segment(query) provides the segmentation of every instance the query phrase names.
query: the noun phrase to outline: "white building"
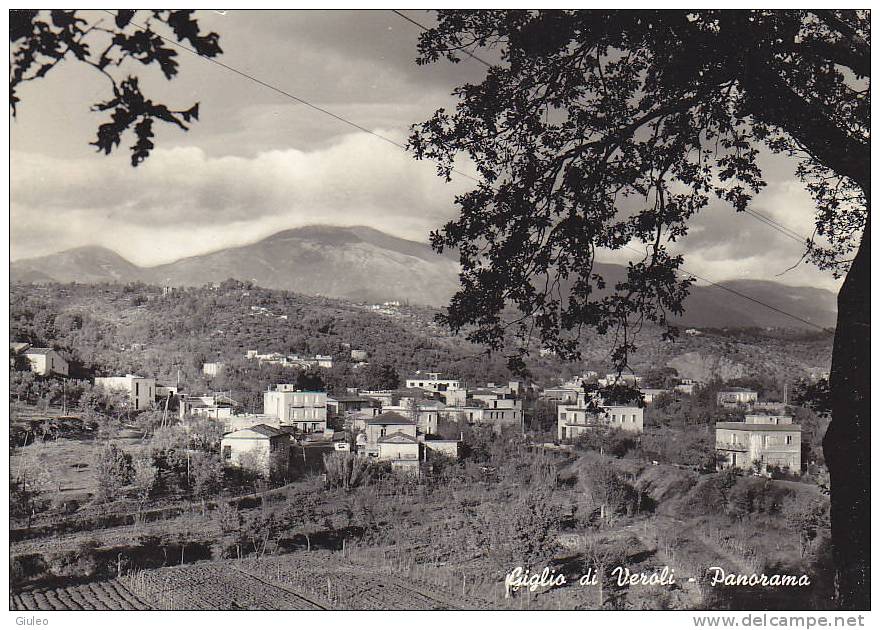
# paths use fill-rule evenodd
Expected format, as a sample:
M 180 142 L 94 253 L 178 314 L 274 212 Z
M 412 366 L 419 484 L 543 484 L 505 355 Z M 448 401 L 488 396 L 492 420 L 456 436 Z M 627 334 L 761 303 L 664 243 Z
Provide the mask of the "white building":
M 644 411 L 641 407 L 630 405 L 616 405 L 576 406 L 560 405 L 557 410 L 558 439 L 563 440 L 575 439 L 584 432 L 600 427 L 625 430 L 629 432 L 640 433 L 644 432 Z
M 640 392 L 642 395 L 643 400 L 645 404 L 649 404 L 653 403 L 655 398 L 665 394 L 669 393 L 668 390 L 659 388 L 640 388 Z
M 753 413 L 751 414 L 746 414 L 744 419 L 746 424 L 781 425 L 793 425 L 793 417 L 785 414 L 761 413 Z
M 229 418 L 234 414 L 234 410 L 238 403 L 222 393 L 198 396 L 186 395 L 179 396 L 179 416 L 182 421 L 187 415 L 207 417 L 219 420 L 225 420 Z
M 23 354 L 29 362 L 30 370 L 36 374 L 47 376 L 53 373 L 67 376 L 69 372 L 69 364 L 58 352 L 50 348 L 36 348 L 32 347 L 24 350 Z
M 393 412 L 402 416 L 407 417 L 413 420 L 420 432 L 427 434 L 435 434 L 437 431 L 438 423 L 440 416 L 446 408 L 446 405 L 438 401 L 422 400 L 417 400 L 410 398 L 405 398 L 401 400 L 399 405 L 383 406 L 381 412 Z
M 715 424 L 716 440 L 716 452 L 719 456 L 718 468 L 722 469 L 731 467 L 745 469 L 757 467 L 764 471 L 770 466 L 778 466 L 797 474 L 801 473 L 801 427 L 791 423 L 791 417 L 785 416 L 772 417 L 768 416 L 753 415 L 747 417 L 747 422 L 721 422 Z
M 417 388 L 424 389 L 435 392 L 443 392 L 450 389 L 461 389 L 461 384 L 460 380 L 444 378 L 441 372 L 418 372 L 406 378 L 406 388 Z
M 282 426 L 293 426 L 298 432 L 305 433 L 324 432 L 327 427 L 327 392 L 307 391 L 298 391 L 293 384 L 279 384 L 264 393 L 264 414 L 278 417 Z
M 155 399 L 156 389 L 155 379 L 129 374 L 125 376 L 105 377 L 95 377 L 95 386 L 100 387 L 108 391 L 114 391 L 127 393 L 133 409 L 138 411 L 150 409 Z
M 208 362 L 203 364 L 202 370 L 203 374 L 209 377 L 215 377 L 221 374 L 225 368 L 225 364 L 221 362 Z
M 244 467 L 267 476 L 276 469 L 284 468 L 288 464 L 290 438 L 289 434 L 264 424 L 258 424 L 249 428 L 234 431 L 223 436 L 221 443 L 222 463 L 227 466 Z
M 756 391 L 739 387 L 731 387 L 717 392 L 717 405 L 724 407 L 735 407 L 741 405 L 747 405 L 757 401 L 758 395 Z

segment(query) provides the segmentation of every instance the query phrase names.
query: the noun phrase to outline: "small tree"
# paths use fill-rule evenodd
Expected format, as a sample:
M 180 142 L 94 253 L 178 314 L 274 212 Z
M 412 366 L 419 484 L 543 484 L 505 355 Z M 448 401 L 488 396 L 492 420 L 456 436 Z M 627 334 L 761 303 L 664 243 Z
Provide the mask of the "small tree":
M 323 456 L 326 478 L 326 486 L 333 488 L 341 488 L 348 491 L 370 482 L 372 474 L 372 466 L 368 459 L 349 452 L 335 452 Z
M 27 527 L 31 527 L 32 519 L 36 512 L 39 498 L 51 481 L 51 472 L 35 453 L 28 453 L 20 458 L 11 473 L 10 480 L 10 508 L 12 516 L 27 517 Z
M 97 490 L 97 498 L 101 501 L 111 501 L 119 496 L 122 489 L 131 482 L 133 473 L 131 456 L 112 443 L 106 447 L 99 449 L 96 464 Z
M 143 505 L 155 489 L 158 481 L 158 475 L 159 471 L 152 458 L 148 456 L 140 456 L 132 460 L 132 469 L 131 473 L 132 481 L 132 485 L 139 502 L 139 509 L 143 510 Z
M 625 563 L 627 556 L 627 549 L 630 545 L 625 541 L 604 538 L 600 540 L 594 537 L 587 540 L 583 556 L 583 565 L 584 575 L 589 570 L 593 570 L 598 588 L 599 609 L 604 609 L 606 604 L 606 590 L 615 586 L 616 582 L 611 577 L 611 572 L 616 567 L 621 566 Z
M 542 488 L 529 491 L 499 513 L 501 522 L 496 524 L 499 537 L 496 541 L 496 546 L 508 560 L 521 563 L 527 567 L 545 561 L 551 556 L 557 545 L 557 534 L 562 518 L 562 507 L 553 502 L 551 491 Z
M 190 459 L 190 473 L 191 489 L 194 495 L 198 497 L 204 497 L 216 493 L 220 488 L 223 476 L 223 468 L 219 459 L 216 454 L 205 452 L 196 452 L 191 454 Z
M 816 540 L 824 533 L 830 531 L 829 508 L 828 501 L 821 497 L 808 497 L 803 493 L 796 493 L 791 495 L 784 501 L 782 511 L 786 518 L 787 525 L 799 538 L 801 554 L 802 558 L 807 556 L 811 551 Z
M 311 533 L 312 529 L 319 521 L 320 515 L 318 509 L 318 502 L 315 496 L 305 493 L 301 493 L 290 497 L 289 501 L 283 512 L 283 521 L 297 530 L 306 538 L 307 546 L 307 551 L 311 551 Z

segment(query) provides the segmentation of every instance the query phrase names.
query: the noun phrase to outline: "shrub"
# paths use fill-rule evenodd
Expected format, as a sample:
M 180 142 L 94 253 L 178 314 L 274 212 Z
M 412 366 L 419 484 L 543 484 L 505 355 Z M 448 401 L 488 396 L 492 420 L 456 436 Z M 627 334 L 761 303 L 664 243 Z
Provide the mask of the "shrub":
M 10 558 L 10 583 L 14 586 L 20 586 L 35 578 L 39 577 L 48 571 L 48 567 L 45 560 L 41 554 L 25 554 Z
M 52 573 L 59 577 L 74 577 L 83 578 L 94 577 L 98 572 L 99 566 L 98 551 L 99 544 L 94 540 L 86 540 L 80 542 L 73 548 L 53 554 L 48 558 L 48 566 Z
M 326 483 L 328 487 L 349 490 L 369 483 L 372 477 L 373 472 L 371 463 L 367 458 L 359 456 L 353 453 L 339 452 L 325 455 L 323 458 L 326 475 Z
M 97 498 L 101 501 L 111 501 L 118 497 L 121 489 L 132 481 L 133 475 L 132 458 L 113 443 L 99 451 L 96 464 L 97 488 Z

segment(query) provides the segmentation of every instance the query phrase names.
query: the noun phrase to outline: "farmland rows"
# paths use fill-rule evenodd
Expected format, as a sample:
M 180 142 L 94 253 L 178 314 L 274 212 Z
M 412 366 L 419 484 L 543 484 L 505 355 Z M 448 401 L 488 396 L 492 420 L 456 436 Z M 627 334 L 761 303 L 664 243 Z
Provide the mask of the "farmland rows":
M 96 582 L 52 589 L 36 589 L 15 594 L 11 598 L 11 608 L 15 610 L 50 611 L 55 610 L 146 610 L 150 608 L 148 604 L 128 590 L 119 580 Z
M 123 579 L 131 590 L 157 608 L 175 610 L 230 610 L 241 609 L 274 610 L 306 610 L 323 609 L 322 605 L 293 591 L 249 575 L 244 575 L 230 561 L 223 563 L 210 563 L 135 572 Z
M 11 596 L 11 608 L 18 610 L 141 610 L 150 608 L 172 610 L 311 610 L 330 609 L 379 610 L 486 609 L 492 607 L 490 603 L 471 596 L 465 596 L 409 576 L 404 577 L 342 559 L 337 554 L 312 553 L 239 561 L 229 560 L 133 572 L 119 579 L 54 589 L 36 589 Z
M 278 583 L 289 584 L 301 591 L 309 592 L 328 600 L 334 608 L 374 610 L 393 609 L 481 609 L 490 608 L 488 602 L 444 591 L 436 586 L 416 580 L 378 572 L 375 568 L 360 566 L 346 562 L 340 563 L 330 555 L 322 557 L 323 562 L 307 561 L 303 558 L 291 556 L 242 562 L 242 569 L 253 575 L 259 575 Z
M 313 610 L 326 609 L 379 610 L 483 609 L 492 608 L 490 603 L 471 596 L 464 596 L 422 581 L 378 571 L 374 567 L 361 566 L 342 559 L 336 554 L 312 553 L 239 561 L 231 560 L 132 572 L 120 581 L 142 601 L 154 608 L 173 610 Z

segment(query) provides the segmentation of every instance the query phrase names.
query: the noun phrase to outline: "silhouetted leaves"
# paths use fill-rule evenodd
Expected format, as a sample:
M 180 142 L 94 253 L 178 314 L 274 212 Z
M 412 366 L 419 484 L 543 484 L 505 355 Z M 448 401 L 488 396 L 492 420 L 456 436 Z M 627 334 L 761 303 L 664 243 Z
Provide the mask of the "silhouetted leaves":
M 189 45 L 200 55 L 213 58 L 222 52 L 217 33 L 202 34 L 196 20 L 191 18 L 192 10 L 154 10 L 146 14 L 143 23 L 136 18 L 136 10 L 118 10 L 112 18 L 116 28 L 108 27 L 105 19 L 84 20 L 76 10 L 53 10 L 47 13 L 33 10 L 15 10 L 10 13 L 10 41 L 12 45 L 10 76 L 10 106 L 14 117 L 20 98 L 16 92 L 22 83 L 43 77 L 68 55 L 100 72 L 112 84 L 113 98 L 93 105 L 95 111 L 111 111 L 110 121 L 101 124 L 97 131 L 97 139 L 91 143 L 101 152 L 109 154 L 120 145 L 123 134 L 131 130 L 137 140 L 130 146 L 132 166 L 137 166 L 149 156 L 154 146 L 153 120 L 158 119 L 187 131 L 187 123 L 198 120 L 199 103 L 182 110 L 174 110 L 163 104 L 153 102 L 143 94 L 137 78 L 129 75 L 121 81 L 109 71 L 129 58 L 147 66 L 156 63 L 169 81 L 178 73 L 177 53 L 171 40 L 153 30 L 152 24 L 159 23 L 167 26 L 177 41 Z M 109 45 L 96 38 L 92 45 L 96 47 L 94 53 L 87 38 L 110 35 Z
M 866 11 L 473 11 L 441 10 L 437 25 L 420 36 L 418 63 L 460 59 L 461 51 L 485 51 L 494 61 L 481 83 L 461 85 L 454 92 L 459 101 L 454 111 L 439 109 L 430 120 L 413 127 L 408 146 L 417 158 L 437 161 L 439 175 L 449 179 L 459 154 L 467 155 L 483 181 L 456 199 L 460 215 L 430 236 L 435 250 L 459 249 L 462 286 L 439 321 L 473 341 L 497 349 L 517 345 L 509 365 L 522 366 L 517 357 L 540 346 L 566 358 L 579 358 L 580 332 L 585 328 L 615 335 L 614 363 L 623 368 L 635 347 L 634 336 L 646 320 L 666 328 L 666 339 L 676 336 L 669 319 L 680 314 L 691 281 L 680 273 L 682 258 L 669 251 L 687 233 L 690 219 L 717 197 L 742 212 L 765 185 L 757 160 L 759 144 L 801 157 L 800 174 L 818 203 L 817 232 L 829 240 L 834 251 L 809 243 L 814 260 L 831 267 L 852 249 L 865 222 L 869 140 L 868 87 L 869 22 Z M 624 280 L 610 287 L 592 270 L 599 252 L 627 247 L 642 252 Z

